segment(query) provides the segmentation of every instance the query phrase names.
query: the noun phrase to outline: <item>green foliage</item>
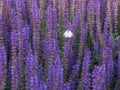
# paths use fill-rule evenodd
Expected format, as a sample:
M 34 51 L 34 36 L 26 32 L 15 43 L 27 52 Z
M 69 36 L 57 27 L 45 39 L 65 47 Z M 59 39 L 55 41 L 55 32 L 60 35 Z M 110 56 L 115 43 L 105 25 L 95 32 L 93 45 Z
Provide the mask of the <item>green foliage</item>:
M 57 24 L 57 28 L 58 36 L 58 42 L 60 49 L 60 56 L 62 59 L 63 55 L 63 50 L 64 40 L 63 33 L 64 29 L 61 25 Z
M 91 63 L 89 69 L 91 73 L 94 69 L 94 66 L 97 65 L 99 65 L 100 59 L 100 55 L 98 54 L 96 55 L 95 55 Z

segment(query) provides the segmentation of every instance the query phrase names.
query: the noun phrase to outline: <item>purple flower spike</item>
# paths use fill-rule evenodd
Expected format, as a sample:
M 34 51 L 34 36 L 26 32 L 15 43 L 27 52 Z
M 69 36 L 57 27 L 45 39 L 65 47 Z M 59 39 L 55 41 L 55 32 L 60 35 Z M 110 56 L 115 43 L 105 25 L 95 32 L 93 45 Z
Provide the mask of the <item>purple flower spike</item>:
M 5 84 L 6 81 L 7 71 L 6 67 L 7 69 L 7 56 L 5 48 L 5 46 L 0 45 L 0 87 L 1 85 L 0 89 L 3 90 L 5 89 L 6 82 Z

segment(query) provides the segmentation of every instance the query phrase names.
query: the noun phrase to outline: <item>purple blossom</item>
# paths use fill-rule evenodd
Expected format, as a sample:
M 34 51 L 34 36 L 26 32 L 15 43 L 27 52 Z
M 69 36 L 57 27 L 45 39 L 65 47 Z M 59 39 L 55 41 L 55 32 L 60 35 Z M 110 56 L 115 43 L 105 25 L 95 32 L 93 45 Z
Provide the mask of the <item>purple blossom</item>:
M 92 73 L 92 77 L 93 81 L 92 84 L 93 90 L 106 90 L 107 89 L 106 86 L 106 66 L 104 62 L 101 66 L 97 66 L 95 67 L 93 72 Z
M 7 74 L 6 76 L 7 72 L 7 56 L 5 46 L 4 46 L 0 44 L 0 72 L 1 70 L 0 75 L 0 85 L 2 90 L 6 89 L 5 88 L 6 83 L 4 82 L 6 82 L 6 78 Z
M 90 90 L 91 86 L 91 79 L 89 69 L 90 64 L 91 60 L 91 51 L 87 48 L 85 48 L 84 53 L 84 59 L 82 67 L 81 77 L 81 81 L 79 83 L 79 88 L 81 88 L 82 90 L 86 89 L 84 90 Z

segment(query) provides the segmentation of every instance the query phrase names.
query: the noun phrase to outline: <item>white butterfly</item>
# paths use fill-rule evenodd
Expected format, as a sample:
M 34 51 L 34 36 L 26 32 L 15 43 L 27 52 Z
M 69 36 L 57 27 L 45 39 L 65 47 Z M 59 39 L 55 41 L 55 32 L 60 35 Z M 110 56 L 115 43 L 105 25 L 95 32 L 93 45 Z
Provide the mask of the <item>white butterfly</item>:
M 73 37 L 73 33 L 69 30 L 66 30 L 64 33 L 64 37 L 66 38 L 70 38 Z

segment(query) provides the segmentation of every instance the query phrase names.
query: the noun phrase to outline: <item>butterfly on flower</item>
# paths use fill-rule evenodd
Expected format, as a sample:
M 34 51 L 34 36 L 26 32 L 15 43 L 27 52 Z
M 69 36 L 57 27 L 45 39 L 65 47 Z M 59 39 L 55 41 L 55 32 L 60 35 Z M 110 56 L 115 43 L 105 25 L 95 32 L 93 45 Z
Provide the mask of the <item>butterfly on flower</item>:
M 65 38 L 69 38 L 73 37 L 73 33 L 69 30 L 66 30 L 63 35 L 64 35 Z

